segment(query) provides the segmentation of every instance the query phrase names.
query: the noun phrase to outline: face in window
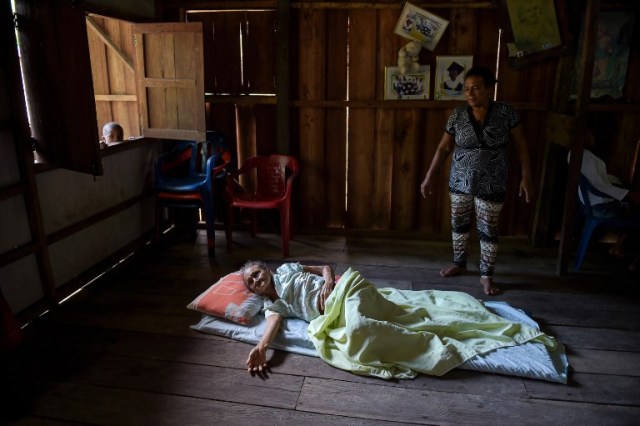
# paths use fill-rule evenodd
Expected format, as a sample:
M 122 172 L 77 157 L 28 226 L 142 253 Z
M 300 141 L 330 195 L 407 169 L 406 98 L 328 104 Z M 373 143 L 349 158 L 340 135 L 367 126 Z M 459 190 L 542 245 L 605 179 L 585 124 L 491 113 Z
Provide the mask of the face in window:
M 111 143 L 119 141 L 123 140 L 122 139 L 122 138 L 118 136 L 115 132 L 111 131 L 113 132 L 107 133 L 107 134 L 103 136 L 105 142 L 107 143 Z
M 109 122 L 104 125 L 102 131 L 103 136 L 103 140 L 107 145 L 112 143 L 117 142 L 123 141 L 123 128 L 119 123 L 115 122 Z

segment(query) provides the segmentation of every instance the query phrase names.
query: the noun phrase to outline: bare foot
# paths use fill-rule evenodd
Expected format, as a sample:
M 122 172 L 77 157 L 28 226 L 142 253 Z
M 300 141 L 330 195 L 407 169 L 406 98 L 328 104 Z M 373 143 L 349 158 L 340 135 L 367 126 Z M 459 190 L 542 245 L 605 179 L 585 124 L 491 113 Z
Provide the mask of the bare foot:
M 480 277 L 480 282 L 483 287 L 485 294 L 490 295 L 496 295 L 500 293 L 500 289 L 497 287 L 493 286 L 493 279 L 490 277 Z
M 461 266 L 455 265 L 445 269 L 441 269 L 439 274 L 443 277 L 451 277 L 463 274 L 466 272 L 466 268 Z

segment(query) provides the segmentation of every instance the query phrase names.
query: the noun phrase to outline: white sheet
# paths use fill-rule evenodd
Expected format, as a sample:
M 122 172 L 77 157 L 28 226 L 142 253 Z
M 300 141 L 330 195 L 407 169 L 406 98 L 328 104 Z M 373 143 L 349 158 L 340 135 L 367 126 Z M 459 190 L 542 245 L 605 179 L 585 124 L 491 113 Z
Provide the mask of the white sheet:
M 551 352 L 542 344 L 529 342 L 525 344 L 511 347 L 501 348 L 486 354 L 472 358 L 458 368 L 469 370 L 510 375 L 566 384 L 569 364 L 563 345 L 559 343 L 557 351 Z M 265 325 L 264 316 L 261 312 L 247 325 L 240 325 L 227 320 L 204 314 L 199 323 L 191 326 L 194 330 L 226 337 L 248 343 L 255 344 L 261 339 Z M 307 331 L 308 323 L 302 320 L 291 318 L 285 318 L 281 330 L 271 344 L 272 348 L 309 356 L 318 356 L 314 347 L 308 338 Z M 483 302 L 489 310 L 509 320 L 526 324 L 539 329 L 539 325 L 521 310 L 514 308 L 505 302 L 495 301 Z

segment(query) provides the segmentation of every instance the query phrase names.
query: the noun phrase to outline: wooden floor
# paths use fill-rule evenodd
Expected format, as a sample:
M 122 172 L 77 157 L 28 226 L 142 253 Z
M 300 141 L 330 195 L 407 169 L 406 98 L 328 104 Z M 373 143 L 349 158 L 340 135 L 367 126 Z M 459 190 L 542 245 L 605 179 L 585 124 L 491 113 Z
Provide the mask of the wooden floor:
M 640 424 L 640 313 L 638 301 L 638 278 L 625 273 L 623 263 L 607 257 L 603 248 L 595 247 L 587 256 L 582 273 L 555 276 L 556 248 L 536 249 L 521 241 L 503 239 L 496 277 L 506 292 L 496 298 L 528 312 L 549 333 L 566 345 L 571 366 L 570 383 L 565 385 L 492 374 L 455 370 L 440 378 L 421 376 L 414 380 L 390 381 L 358 376 L 328 366 L 320 359 L 273 351 L 271 374 L 265 379 L 250 376 L 243 367 L 250 345 L 194 331 L 189 328 L 200 316 L 184 306 L 221 276 L 236 269 L 248 259 L 282 260 L 278 235 L 259 235 L 256 240 L 237 232 L 232 256 L 225 252 L 223 237 L 219 234 L 216 259 L 209 260 L 203 233 L 196 242 L 175 237 L 158 249 L 150 247 L 83 290 L 55 312 L 47 314 L 27 328 L 28 339 L 16 352 L 2 354 L 0 409 L 0 424 L 217 425 L 385 425 L 389 424 L 470 425 L 610 425 Z M 352 265 L 378 285 L 418 290 L 427 288 L 461 290 L 483 299 L 475 266 L 467 276 L 442 279 L 437 271 L 450 259 L 450 243 L 303 235 L 292 242 L 290 261 L 332 263 L 338 273 Z

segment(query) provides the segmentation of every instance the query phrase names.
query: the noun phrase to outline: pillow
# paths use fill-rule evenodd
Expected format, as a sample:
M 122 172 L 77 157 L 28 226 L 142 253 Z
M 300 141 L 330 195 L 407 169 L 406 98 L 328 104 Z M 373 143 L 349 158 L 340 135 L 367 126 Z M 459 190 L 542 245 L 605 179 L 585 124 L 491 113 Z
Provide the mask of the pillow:
M 263 301 L 262 297 L 248 290 L 244 283 L 240 272 L 233 272 L 223 277 L 187 305 L 188 309 L 227 319 L 240 324 L 248 324 L 253 317 L 263 308 Z

